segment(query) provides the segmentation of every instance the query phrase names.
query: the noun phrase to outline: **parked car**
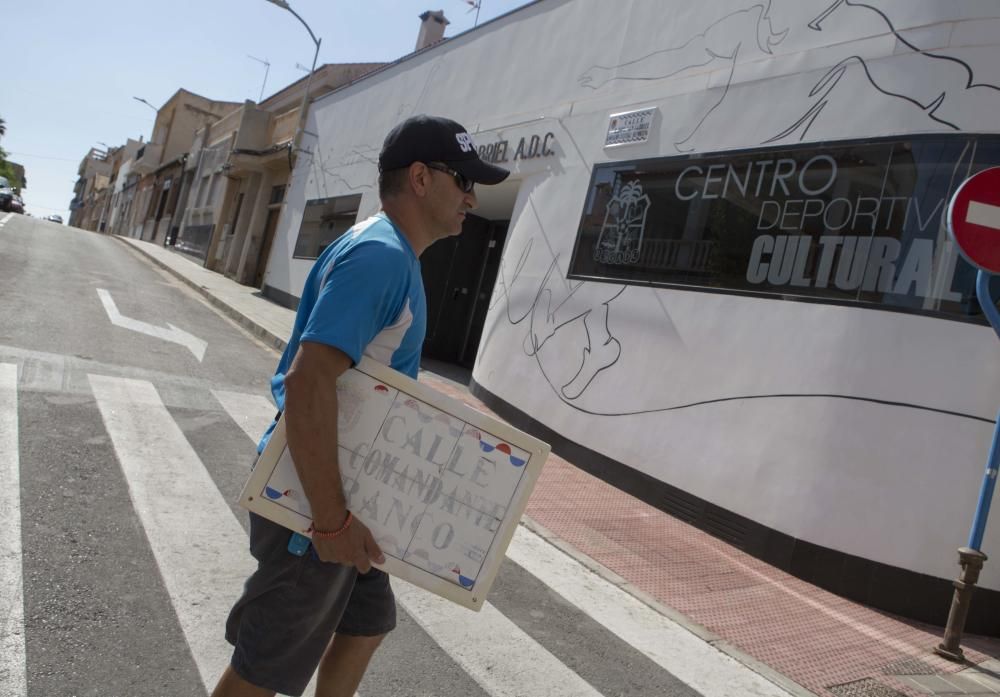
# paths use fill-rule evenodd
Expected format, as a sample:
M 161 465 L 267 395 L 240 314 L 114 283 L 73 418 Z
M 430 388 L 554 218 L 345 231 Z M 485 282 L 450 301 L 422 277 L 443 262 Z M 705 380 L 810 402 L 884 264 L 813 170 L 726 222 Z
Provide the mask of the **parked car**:
M 63 220 L 60 215 L 53 214 L 43 218 L 47 221 L 56 222 L 54 223 L 62 224 Z
M 16 188 L 10 187 L 7 179 L 0 177 L 0 211 L 23 213 L 24 211 L 23 201 L 19 195 Z
M 0 211 L 9 212 L 24 214 L 24 206 L 22 198 L 12 189 L 0 189 Z

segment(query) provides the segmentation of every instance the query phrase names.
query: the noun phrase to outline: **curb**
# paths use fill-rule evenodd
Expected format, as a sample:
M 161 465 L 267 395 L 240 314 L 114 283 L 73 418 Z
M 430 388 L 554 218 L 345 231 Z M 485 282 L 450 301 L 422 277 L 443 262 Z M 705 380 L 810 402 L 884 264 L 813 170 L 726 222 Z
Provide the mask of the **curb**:
M 600 577 L 628 593 L 652 609 L 676 623 L 754 672 L 795 697 L 820 697 L 815 693 L 810 691 L 729 643 L 703 626 L 649 595 L 613 571 L 576 549 L 543 526 L 525 514 L 520 523 Z M 283 351 L 288 342 L 277 336 L 231 306 L 220 300 L 208 290 L 139 247 L 131 244 L 125 239 L 115 235 L 116 239 L 126 247 L 195 290 L 212 306 L 276 350 Z

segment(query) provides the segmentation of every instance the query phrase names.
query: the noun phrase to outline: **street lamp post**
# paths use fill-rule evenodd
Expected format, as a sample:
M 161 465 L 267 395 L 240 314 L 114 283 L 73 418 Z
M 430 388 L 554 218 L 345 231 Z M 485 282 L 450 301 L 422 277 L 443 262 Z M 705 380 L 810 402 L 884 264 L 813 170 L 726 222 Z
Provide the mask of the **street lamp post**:
M 158 113 L 158 109 L 151 103 L 144 99 L 139 97 L 133 96 L 133 99 L 142 103 L 146 105 Z
M 316 64 L 321 43 L 321 39 L 318 39 L 308 25 L 290 6 L 286 0 L 266 0 L 290 12 L 306 29 L 315 45 L 315 51 L 312 66 L 307 81 L 302 101 L 300 107 L 300 114 L 297 129 L 293 141 L 293 152 L 297 152 L 305 124 L 306 110 L 309 98 L 309 90 L 311 85 L 311 81 L 315 72 Z
M 131 97 L 137 101 L 144 104 L 152 109 L 156 112 L 158 117 L 159 109 L 145 99 L 135 96 Z M 155 129 L 155 120 L 154 123 L 153 136 L 156 136 Z M 143 148 L 140 148 L 140 155 L 145 147 L 144 145 Z M 151 137 L 150 142 L 154 139 Z

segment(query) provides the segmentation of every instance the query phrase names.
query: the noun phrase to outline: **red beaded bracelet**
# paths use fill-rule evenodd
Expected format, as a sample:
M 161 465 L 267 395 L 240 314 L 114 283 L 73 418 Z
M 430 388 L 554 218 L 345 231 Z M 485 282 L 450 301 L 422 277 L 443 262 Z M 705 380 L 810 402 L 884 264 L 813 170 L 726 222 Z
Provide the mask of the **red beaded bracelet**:
M 353 519 L 353 514 L 349 511 L 347 511 L 347 516 L 344 523 L 340 528 L 334 531 L 320 531 L 314 528 L 311 530 L 311 535 L 314 539 L 329 540 L 335 539 L 347 531 Z

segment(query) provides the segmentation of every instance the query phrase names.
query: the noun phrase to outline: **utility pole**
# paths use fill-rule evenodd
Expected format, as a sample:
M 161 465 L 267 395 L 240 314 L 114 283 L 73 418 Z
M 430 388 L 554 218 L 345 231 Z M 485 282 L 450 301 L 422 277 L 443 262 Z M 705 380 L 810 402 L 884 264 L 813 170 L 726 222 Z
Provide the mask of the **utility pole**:
M 269 2 L 278 6 L 292 14 L 306 29 L 315 45 L 315 51 L 312 66 L 305 86 L 305 90 L 300 108 L 300 116 L 296 132 L 293 141 L 293 152 L 298 150 L 304 128 L 306 115 L 309 99 L 309 91 L 315 70 L 321 43 L 321 39 L 317 38 L 309 26 L 290 6 L 286 0 L 266 0 Z

